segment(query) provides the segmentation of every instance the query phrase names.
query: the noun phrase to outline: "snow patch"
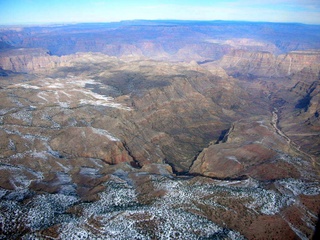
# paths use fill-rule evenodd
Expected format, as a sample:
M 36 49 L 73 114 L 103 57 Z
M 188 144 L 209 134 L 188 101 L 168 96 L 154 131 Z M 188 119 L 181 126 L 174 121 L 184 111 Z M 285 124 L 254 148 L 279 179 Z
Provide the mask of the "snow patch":
M 281 180 L 276 182 L 276 186 L 279 187 L 283 187 L 291 192 L 293 196 L 297 196 L 301 194 L 312 196 L 320 194 L 320 182 L 306 182 L 302 180 L 294 179 L 284 179 L 286 180 Z
M 13 86 L 18 87 L 20 87 L 28 89 L 40 89 L 40 87 L 34 85 L 26 84 L 17 84 Z
M 93 128 L 92 126 L 91 130 L 92 128 L 93 133 L 101 135 L 107 137 L 109 140 L 114 141 L 121 141 L 121 140 L 113 136 L 107 131 L 103 129 Z
M 4 109 L 0 109 L 0 116 L 2 116 L 15 109 L 13 108 L 8 108 L 10 109 L 2 108 Z
M 29 111 L 19 111 L 10 115 L 12 116 L 12 117 L 16 119 L 21 120 L 26 123 L 29 124 L 33 123 L 32 122 L 32 113 Z
M 99 170 L 94 168 L 86 167 L 81 167 L 80 172 L 78 173 L 85 175 L 97 175 L 99 174 Z
M 78 86 L 83 88 L 87 85 L 85 84 L 93 84 L 100 85 L 101 83 L 94 81 L 96 80 L 90 79 L 78 79 L 74 80 L 75 79 L 67 81 L 68 84 L 70 84 Z
M 65 88 L 65 84 L 64 84 L 57 82 L 52 84 L 48 86 L 47 87 L 47 88 L 60 89 L 61 89 Z
M 33 151 L 31 154 L 32 157 L 35 158 L 39 158 L 45 160 L 47 160 L 48 159 L 47 154 L 45 151 L 37 152 L 38 151 Z
M 67 102 L 59 102 L 59 106 L 63 108 L 69 108 L 70 106 L 71 105 Z
M 43 95 L 47 96 L 47 93 L 45 92 L 40 92 L 37 94 L 37 98 L 38 97 L 41 99 L 45 100 L 47 103 L 48 101 Z
M 234 161 L 240 164 L 242 163 L 240 162 L 239 162 L 237 158 L 234 156 L 227 156 L 226 158 L 230 160 Z
M 72 168 L 64 166 L 63 164 L 58 161 L 56 163 L 65 171 L 67 172 Z
M 262 127 L 263 127 L 267 129 L 269 129 L 264 123 L 266 122 L 263 120 L 259 120 L 261 121 L 255 121 L 260 124 L 258 125 Z

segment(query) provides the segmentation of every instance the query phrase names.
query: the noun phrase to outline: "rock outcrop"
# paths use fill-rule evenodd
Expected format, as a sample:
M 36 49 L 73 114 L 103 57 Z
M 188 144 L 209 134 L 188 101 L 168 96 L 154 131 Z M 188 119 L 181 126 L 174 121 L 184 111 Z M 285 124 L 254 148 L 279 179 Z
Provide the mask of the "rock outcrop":
M 267 78 L 282 77 L 292 77 L 296 74 L 300 74 L 300 72 L 305 71 L 311 72 L 308 74 L 318 74 L 320 69 L 320 52 L 316 50 L 312 51 L 307 51 L 291 52 L 287 54 L 284 54 L 277 56 L 269 52 L 253 52 L 241 50 L 236 50 L 222 57 L 222 59 L 218 61 L 218 65 L 227 70 L 228 73 L 236 77 L 253 78 L 263 77 Z
M 56 66 L 57 57 L 50 56 L 46 50 L 42 49 L 24 49 L 20 49 L 6 50 L 0 52 L 0 67 L 5 70 L 8 70 L 16 72 L 27 72 L 45 68 L 52 68 Z
M 99 159 L 109 164 L 117 164 L 123 162 L 130 162 L 133 160 L 128 154 L 126 150 L 120 140 L 113 136 L 105 130 L 101 129 L 80 127 L 81 128 L 74 127 L 70 127 L 58 133 L 49 143 L 52 149 L 60 153 L 60 157 L 85 158 Z
M 303 172 L 300 165 L 303 158 L 303 154 L 299 154 L 290 144 L 284 135 L 283 137 L 271 122 L 271 119 L 261 118 L 256 117 L 251 119 L 242 120 L 234 123 L 221 142 L 216 144 L 212 144 L 201 152 L 190 169 L 190 173 L 204 175 L 210 177 L 223 179 L 224 178 L 240 178 L 244 176 L 262 180 L 272 180 L 286 178 L 300 178 L 302 173 L 306 176 L 312 172 L 311 165 L 305 164 Z

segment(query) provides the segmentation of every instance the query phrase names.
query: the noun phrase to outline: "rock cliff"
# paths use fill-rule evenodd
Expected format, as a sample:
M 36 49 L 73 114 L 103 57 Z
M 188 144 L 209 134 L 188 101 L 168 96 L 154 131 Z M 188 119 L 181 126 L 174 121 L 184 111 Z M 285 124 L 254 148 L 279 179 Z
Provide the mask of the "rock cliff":
M 305 177 L 312 173 L 317 176 L 317 171 L 312 170 L 312 165 L 305 162 L 304 171 L 301 171 L 301 167 L 299 162 L 303 161 L 304 154 L 299 152 L 295 147 L 291 145 L 289 140 L 277 128 L 275 120 L 272 120 L 270 115 L 270 119 L 255 117 L 256 118 L 242 120 L 235 122 L 226 134 L 223 140 L 215 144 L 213 142 L 209 147 L 204 149 L 199 155 L 192 166 L 190 172 L 195 174 L 199 173 L 206 176 L 218 178 L 240 178 L 244 176 L 262 180 L 272 180 L 286 178 L 300 178 L 302 173 Z
M 56 67 L 56 62 L 58 58 L 50 56 L 46 50 L 42 49 L 14 49 L 12 50 L 6 50 L 0 52 L 0 67 L 5 70 L 8 70 L 16 72 L 27 72 L 40 69 L 41 68 Z
M 320 69 L 320 55 L 319 51 L 307 51 L 293 52 L 276 56 L 271 53 L 267 52 L 252 52 L 241 50 L 236 50 L 224 56 L 218 61 L 218 65 L 222 67 L 228 71 L 228 73 L 234 76 L 242 76 L 251 78 L 264 77 L 270 78 L 273 77 L 291 77 L 297 74 L 301 74 L 302 71 L 306 71 L 311 72 L 308 74 L 318 74 Z

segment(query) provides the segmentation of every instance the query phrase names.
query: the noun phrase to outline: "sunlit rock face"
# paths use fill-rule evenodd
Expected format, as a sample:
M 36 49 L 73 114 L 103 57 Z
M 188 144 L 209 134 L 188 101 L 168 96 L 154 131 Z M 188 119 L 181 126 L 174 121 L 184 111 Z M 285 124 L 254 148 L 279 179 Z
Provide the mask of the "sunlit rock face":
M 95 37 L 95 32 L 83 39 L 70 29 L 75 41 L 69 42 L 67 37 L 46 35 L 38 38 L 24 35 L 15 36 L 15 32 L 1 31 L 4 39 L 13 39 L 0 54 L 0 239 L 42 239 L 46 238 L 67 239 L 220 239 L 310 239 L 314 235 L 319 209 L 320 194 L 319 173 L 319 75 L 320 63 L 318 50 L 301 51 L 308 47 L 317 48 L 317 42 L 301 40 L 299 47 L 289 38 L 277 40 L 257 39 L 250 32 L 269 31 L 239 23 L 241 27 L 249 30 L 243 38 L 236 36 L 234 24 L 225 33 L 215 24 L 181 26 L 129 26 L 116 30 L 120 33 L 112 40 L 111 35 L 108 43 Z M 133 36 L 131 43 L 116 42 L 128 30 Z M 157 37 L 136 34 L 147 29 L 157 31 Z M 286 26 L 273 25 L 273 30 L 289 31 Z M 51 40 L 51 50 L 44 50 Z M 13 45 L 21 39 L 19 49 Z M 166 41 L 170 35 L 172 40 L 170 44 Z M 217 28 L 222 35 L 217 38 Z M 82 53 L 74 53 L 81 48 Z M 57 51 L 64 56 L 56 56 Z M 203 31 L 196 34 L 196 29 Z
M 46 50 L 42 49 L 31 49 L 22 48 L 18 49 L 11 49 L 1 52 L 1 57 L 0 64 L 2 69 L 9 70 L 16 72 L 26 72 L 42 68 L 53 67 L 56 65 L 55 60 L 58 57 L 51 57 Z
M 312 165 L 304 160 L 295 147 L 291 145 L 288 139 L 279 130 L 274 128 L 274 125 L 264 118 L 259 119 L 255 117 L 248 119 L 242 120 L 235 122 L 227 133 L 222 141 L 216 144 L 212 144 L 202 152 L 199 155 L 191 168 L 190 172 L 195 174 L 199 173 L 206 176 L 220 178 L 239 178 L 246 176 L 261 180 L 269 180 L 289 178 L 311 177 L 310 175 L 313 171 L 312 178 L 318 175 L 312 170 Z
M 320 52 L 316 50 L 312 51 L 298 51 L 280 55 L 277 56 L 269 52 L 251 52 L 243 50 L 237 50 L 225 55 L 219 61 L 219 65 L 226 69 L 230 74 L 234 76 L 261 77 L 265 77 L 269 78 L 274 77 L 285 77 L 290 76 L 292 77 L 297 74 L 301 74 L 302 71 L 317 75 L 319 71 Z

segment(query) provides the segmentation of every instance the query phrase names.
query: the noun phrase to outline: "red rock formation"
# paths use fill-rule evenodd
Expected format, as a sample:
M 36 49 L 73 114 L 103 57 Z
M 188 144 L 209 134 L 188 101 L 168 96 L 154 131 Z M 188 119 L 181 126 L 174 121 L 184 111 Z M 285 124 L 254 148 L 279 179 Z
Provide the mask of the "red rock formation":
M 91 158 L 100 159 L 110 164 L 116 164 L 122 162 L 131 162 L 132 160 L 128 153 L 125 149 L 120 140 L 117 139 L 109 134 L 106 130 L 91 128 L 67 128 L 56 135 L 50 142 L 52 149 L 59 152 L 64 155 L 70 158 L 78 158 L 76 157 L 85 158 Z
M 216 178 L 236 178 L 245 175 L 261 180 L 280 179 L 289 177 L 296 178 L 300 177 L 299 169 L 292 157 L 283 157 L 283 153 L 290 153 L 294 150 L 283 136 L 277 134 L 277 130 L 272 127 L 266 119 L 257 120 L 256 118 L 243 120 L 236 122 L 226 135 L 225 142 L 211 145 L 202 151 L 195 161 L 190 170 L 191 173 L 203 175 Z M 282 156 L 279 152 L 283 152 Z
M 316 51 L 305 51 L 293 52 L 276 56 L 271 53 L 267 52 L 252 52 L 241 50 L 233 50 L 230 54 L 226 54 L 222 59 L 218 61 L 218 64 L 225 69 L 231 74 L 237 76 L 242 76 L 249 77 L 247 76 L 258 77 L 280 77 L 291 76 L 300 72 L 304 70 L 308 70 L 310 72 L 318 74 L 320 69 L 320 52 L 315 50 Z
M 52 68 L 56 66 L 56 62 L 58 59 L 58 57 L 49 56 L 48 52 L 43 49 L 15 49 L 13 50 L 9 50 L 0 52 L 0 67 L 6 70 L 10 70 L 16 72 L 27 72 L 40 69 L 48 68 Z

